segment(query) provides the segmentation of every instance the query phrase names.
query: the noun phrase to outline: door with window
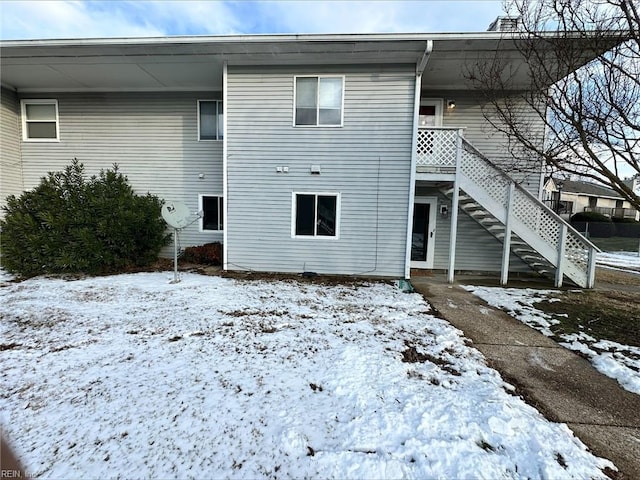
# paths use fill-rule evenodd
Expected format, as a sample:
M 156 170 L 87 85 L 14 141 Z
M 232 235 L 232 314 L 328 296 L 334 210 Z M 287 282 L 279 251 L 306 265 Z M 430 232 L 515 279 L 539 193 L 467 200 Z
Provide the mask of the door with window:
M 422 99 L 420 104 L 418 122 L 419 128 L 423 130 L 420 134 L 417 147 L 418 159 L 419 164 L 423 164 L 428 165 L 433 163 L 437 160 L 440 148 L 437 133 L 432 128 L 442 126 L 442 119 L 443 99 Z
M 419 127 L 441 127 L 443 118 L 443 106 L 444 102 L 443 99 L 431 98 L 421 99 L 419 111 Z
M 435 239 L 437 201 L 436 197 L 416 197 L 414 206 L 411 253 L 411 266 L 414 268 L 433 268 Z

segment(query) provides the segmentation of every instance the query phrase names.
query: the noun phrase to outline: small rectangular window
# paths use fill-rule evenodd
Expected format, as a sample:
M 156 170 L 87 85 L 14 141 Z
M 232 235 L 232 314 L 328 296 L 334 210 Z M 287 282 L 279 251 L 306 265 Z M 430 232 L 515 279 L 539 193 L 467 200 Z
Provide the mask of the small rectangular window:
M 23 141 L 59 141 L 58 113 L 58 105 L 57 100 L 51 99 L 26 99 L 21 101 Z
M 214 100 L 198 100 L 198 140 L 223 140 L 223 128 L 224 124 L 223 119 L 223 105 L 222 101 Z
M 339 209 L 338 194 L 294 193 L 293 236 L 332 237 L 338 237 L 338 211 Z
M 203 213 L 201 221 L 201 229 L 204 231 L 222 231 L 224 226 L 223 219 L 223 197 L 219 196 L 209 196 L 201 195 L 201 209 Z
M 308 77 L 295 77 L 295 101 L 294 124 L 298 126 L 342 126 L 342 121 L 344 82 L 344 77 L 327 77 L 312 76 Z

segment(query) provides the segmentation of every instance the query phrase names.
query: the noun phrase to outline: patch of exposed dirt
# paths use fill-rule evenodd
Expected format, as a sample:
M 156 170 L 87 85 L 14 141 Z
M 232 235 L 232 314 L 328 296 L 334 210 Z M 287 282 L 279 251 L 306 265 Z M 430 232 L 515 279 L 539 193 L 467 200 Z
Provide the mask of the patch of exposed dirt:
M 307 274 L 283 273 L 257 272 L 221 271 L 217 274 L 222 277 L 250 281 L 260 280 L 275 281 L 289 281 L 304 282 L 332 286 L 359 287 L 371 281 L 379 282 L 381 278 L 374 278 L 368 279 L 365 277 L 356 277 L 340 275 L 329 275 Z
M 605 290 L 616 289 L 633 290 L 640 293 L 640 275 L 616 270 L 601 268 L 597 268 L 596 273 L 596 288 Z
M 410 343 L 409 341 L 405 340 L 405 345 L 407 348 L 402 352 L 402 362 L 407 363 L 422 363 L 429 362 L 439 366 L 443 370 L 455 376 L 459 376 L 462 374 L 454 368 L 450 362 L 440 357 L 436 357 L 429 354 L 418 352 L 415 346 Z

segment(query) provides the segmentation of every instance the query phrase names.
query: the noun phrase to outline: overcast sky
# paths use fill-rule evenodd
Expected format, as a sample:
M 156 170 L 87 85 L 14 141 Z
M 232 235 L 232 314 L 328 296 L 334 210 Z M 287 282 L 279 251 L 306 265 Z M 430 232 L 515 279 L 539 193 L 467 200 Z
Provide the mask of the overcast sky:
M 100 1 L 24 1 L 0 0 L 1 39 L 29 39 L 187 35 L 282 33 L 371 33 L 394 32 L 451 32 L 484 31 L 495 18 L 502 13 L 502 2 L 498 0 L 400 1 L 306 1 L 300 0 L 278 1 L 137 1 L 114 0 Z

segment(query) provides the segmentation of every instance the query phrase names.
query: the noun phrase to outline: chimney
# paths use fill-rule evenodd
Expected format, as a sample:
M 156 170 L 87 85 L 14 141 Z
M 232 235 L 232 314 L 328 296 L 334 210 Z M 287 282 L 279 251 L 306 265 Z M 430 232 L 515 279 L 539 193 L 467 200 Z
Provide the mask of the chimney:
M 515 31 L 519 30 L 520 25 L 521 21 L 521 17 L 517 16 L 499 16 L 492 22 L 487 31 Z
M 640 174 L 638 174 L 628 179 L 624 179 L 623 182 L 635 193 L 637 189 L 639 193 L 640 191 Z

